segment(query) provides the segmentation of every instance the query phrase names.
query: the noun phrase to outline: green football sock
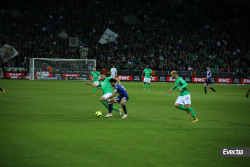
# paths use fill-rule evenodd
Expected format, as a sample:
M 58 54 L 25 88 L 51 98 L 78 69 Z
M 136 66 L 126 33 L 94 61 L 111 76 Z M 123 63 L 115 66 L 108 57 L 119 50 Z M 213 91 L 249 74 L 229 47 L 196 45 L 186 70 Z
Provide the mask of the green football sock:
M 181 110 L 186 111 L 186 108 L 184 106 L 180 105 L 177 107 L 177 108 Z
M 107 109 L 109 107 L 107 101 L 101 101 L 101 102 Z
M 189 110 L 191 114 L 194 119 L 197 119 L 194 111 L 190 106 L 188 109 Z
M 117 111 L 118 111 L 118 108 L 117 108 L 113 106 L 112 109 L 112 110 Z
M 150 90 L 150 85 L 148 85 L 148 89 Z
M 94 94 L 96 94 L 96 88 L 94 88 Z
M 108 103 L 106 102 L 108 101 L 101 101 L 103 105 L 107 108 L 109 107 Z M 117 108 L 113 106 L 112 109 L 112 110 L 117 111 L 118 111 L 118 108 Z
M 146 84 L 143 85 L 144 89 L 146 88 Z

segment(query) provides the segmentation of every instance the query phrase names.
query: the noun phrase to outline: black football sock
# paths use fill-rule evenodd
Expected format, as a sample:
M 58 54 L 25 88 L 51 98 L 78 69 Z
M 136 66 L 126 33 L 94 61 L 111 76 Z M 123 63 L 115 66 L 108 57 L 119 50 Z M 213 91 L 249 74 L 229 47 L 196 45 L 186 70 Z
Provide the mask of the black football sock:
M 207 94 L 207 89 L 208 88 L 204 87 L 205 94 Z
M 127 110 L 125 105 L 122 106 L 125 114 L 127 114 Z
M 0 88 L 1 91 L 4 91 L 2 90 L 4 89 Z
M 211 89 L 212 90 L 215 92 L 216 92 L 212 86 Z
M 108 110 L 109 108 L 109 114 L 112 114 L 112 110 L 113 106 L 112 104 L 109 104 Z

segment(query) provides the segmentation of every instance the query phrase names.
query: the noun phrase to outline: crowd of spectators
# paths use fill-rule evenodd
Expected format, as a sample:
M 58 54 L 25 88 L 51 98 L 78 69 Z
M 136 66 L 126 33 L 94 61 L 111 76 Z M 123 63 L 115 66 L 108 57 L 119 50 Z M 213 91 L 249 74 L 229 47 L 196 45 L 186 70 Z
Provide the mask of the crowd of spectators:
M 98 1 L 76 0 L 73 1 L 63 0 L 48 1 L 44 0 L 35 1 L 31 0 L 22 0 L 17 3 L 24 14 L 25 18 L 21 19 L 0 15 L 0 43 L 4 44 L 7 43 L 14 47 L 20 54 L 8 62 L 4 66 L 23 66 L 24 62 L 24 57 L 39 58 L 53 58 L 80 59 L 79 48 L 70 48 L 68 39 L 60 38 L 57 36 L 63 29 L 70 36 L 79 38 L 80 45 L 89 48 L 88 59 L 97 59 L 97 69 L 105 68 L 110 69 L 114 64 L 118 70 L 140 70 L 148 64 L 152 69 L 168 71 L 172 70 L 185 71 L 206 71 L 206 67 L 210 66 L 213 72 L 248 72 L 250 61 L 249 32 L 247 23 L 246 25 L 247 16 L 239 16 L 240 10 L 244 10 L 242 7 L 237 10 L 228 4 L 227 0 L 221 1 L 209 0 L 205 1 L 201 4 L 197 3 L 187 4 L 184 6 L 172 5 L 163 0 L 147 1 L 138 0 L 128 1 L 116 1 L 108 0 Z M 107 27 L 119 35 L 116 42 L 111 43 L 104 45 L 97 43 Z M 135 15 L 139 20 L 134 25 L 126 22 L 126 15 Z

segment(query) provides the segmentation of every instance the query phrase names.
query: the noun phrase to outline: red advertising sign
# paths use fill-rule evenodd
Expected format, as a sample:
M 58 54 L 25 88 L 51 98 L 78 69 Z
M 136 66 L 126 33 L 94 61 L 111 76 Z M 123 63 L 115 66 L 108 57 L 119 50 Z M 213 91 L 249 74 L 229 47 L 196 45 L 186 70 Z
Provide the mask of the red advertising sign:
M 25 73 L 16 73 L 6 72 L 6 78 L 10 78 L 10 76 L 25 76 Z
M 80 74 L 63 74 L 63 77 L 80 77 Z
M 158 81 L 158 76 L 152 76 L 151 79 L 151 81 Z
M 9 76 L 10 79 L 19 79 L 19 76 Z
M 248 84 L 250 84 L 250 79 L 246 78 L 241 78 L 241 83 Z
M 173 78 L 168 76 L 167 78 L 167 82 L 175 82 L 175 78 L 174 80 Z M 183 77 L 182 76 L 182 78 L 183 78 Z
M 232 83 L 232 78 L 216 78 L 216 83 Z
M 154 82 L 158 81 L 158 76 L 152 76 L 151 79 L 152 82 Z M 143 75 L 142 80 L 143 82 L 145 77 Z
M 118 75 L 116 76 L 119 80 L 124 81 L 132 81 L 133 80 L 133 76 L 129 75 Z
M 47 77 L 53 77 L 53 73 L 49 73 Z
M 192 77 L 192 82 L 205 82 L 206 80 L 206 79 L 199 77 Z

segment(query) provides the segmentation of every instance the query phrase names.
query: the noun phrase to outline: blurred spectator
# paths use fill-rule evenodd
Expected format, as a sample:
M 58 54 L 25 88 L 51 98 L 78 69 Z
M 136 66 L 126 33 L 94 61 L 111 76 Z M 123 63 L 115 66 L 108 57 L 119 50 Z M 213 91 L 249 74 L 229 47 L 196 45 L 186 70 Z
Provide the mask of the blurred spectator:
M 104 67 L 102 70 L 102 74 L 106 74 L 106 69 Z
M 52 72 L 52 68 L 49 64 L 47 70 L 48 72 Z

